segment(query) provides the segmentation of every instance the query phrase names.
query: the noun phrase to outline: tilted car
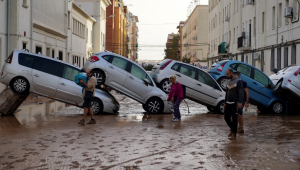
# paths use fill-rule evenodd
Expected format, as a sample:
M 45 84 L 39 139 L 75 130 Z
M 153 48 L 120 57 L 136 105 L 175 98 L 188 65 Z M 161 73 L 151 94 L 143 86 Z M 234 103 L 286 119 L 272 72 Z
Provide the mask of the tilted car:
M 186 98 L 207 106 L 209 111 L 215 111 L 218 113 L 224 113 L 223 108 L 225 97 L 225 93 L 214 79 L 206 72 L 198 68 L 185 63 L 169 59 L 167 59 L 154 66 L 150 75 L 157 84 L 165 93 L 169 93 L 171 85 L 170 80 L 169 82 L 169 77 L 175 75 L 177 76 L 177 81 L 186 87 Z
M 130 60 L 112 52 L 104 51 L 105 52 L 100 52 L 90 57 L 83 67 L 83 70 L 92 69 L 94 75 L 97 79 L 97 85 L 105 84 L 110 87 L 139 102 L 143 105 L 144 110 L 150 113 L 163 113 L 161 112 L 169 113 L 171 112 L 171 108 L 169 103 L 168 103 L 166 94 L 156 86 L 152 79 L 144 69 L 136 63 Z
M 212 76 L 220 85 L 225 91 L 228 79 L 226 76 L 226 69 L 230 68 L 241 73 L 241 79 L 247 83 L 249 91 L 249 95 L 250 103 L 257 106 L 258 110 L 263 111 L 269 110 L 274 113 L 279 114 L 287 113 L 289 109 L 289 106 L 286 100 L 273 94 L 273 84 L 269 77 L 257 68 L 243 62 L 232 60 L 223 60 L 212 65 L 208 71 Z
M 23 50 L 14 50 L 7 59 L 3 67 L 0 77 L 0 82 L 10 86 L 15 93 L 22 94 L 26 94 L 30 92 L 44 96 L 73 105 L 81 107 L 83 103 L 82 91 L 82 87 L 75 83 L 75 76 L 82 71 L 77 67 L 56 59 L 54 59 L 37 54 L 30 53 Z M 109 93 L 103 90 L 97 89 L 95 92 L 95 96 L 92 102 L 92 107 L 95 114 L 99 114 L 103 112 L 110 113 L 117 113 L 119 110 L 119 104 L 115 98 Z
M 279 95 L 286 96 L 290 99 L 299 102 L 300 98 L 300 66 L 290 66 L 278 71 L 276 70 L 278 69 L 274 69 L 272 70 L 276 73 L 270 76 L 270 78 L 275 85 L 274 90 L 274 94 Z

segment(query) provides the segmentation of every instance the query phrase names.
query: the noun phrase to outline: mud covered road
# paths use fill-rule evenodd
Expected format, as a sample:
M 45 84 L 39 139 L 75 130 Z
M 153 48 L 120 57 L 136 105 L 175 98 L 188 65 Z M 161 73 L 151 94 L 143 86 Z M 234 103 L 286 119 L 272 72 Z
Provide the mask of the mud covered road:
M 78 125 L 77 123 L 81 118 L 81 109 L 74 107 L 69 107 L 58 112 L 48 113 L 42 108 L 38 111 L 33 112 L 29 106 L 24 107 L 14 116 L 0 117 L 0 169 L 22 169 L 26 170 L 34 169 L 157 169 L 206 169 L 210 170 L 229 169 L 251 169 L 300 170 L 300 116 L 296 115 L 282 116 L 257 114 L 255 108 L 244 114 L 245 134 L 238 134 L 236 140 L 231 141 L 227 139 L 229 130 L 222 115 L 207 112 L 204 106 L 188 101 L 191 113 L 188 114 L 186 106 L 182 104 L 181 110 L 183 117 L 181 122 L 171 122 L 172 116 L 168 114 L 162 115 L 149 115 L 143 112 L 141 105 L 123 96 L 118 96 L 121 106 L 120 115 L 100 115 L 96 116 L 97 125 Z

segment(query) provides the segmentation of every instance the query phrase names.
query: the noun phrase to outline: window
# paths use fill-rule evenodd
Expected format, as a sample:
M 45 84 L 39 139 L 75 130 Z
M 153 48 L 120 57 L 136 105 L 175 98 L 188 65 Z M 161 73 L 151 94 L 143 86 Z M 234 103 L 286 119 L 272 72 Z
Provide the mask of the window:
M 148 80 L 151 85 L 152 83 L 152 81 L 149 77 L 146 72 L 139 67 L 133 64 L 132 65 L 130 73 L 141 80 L 147 79 Z
M 39 70 L 46 73 L 56 76 L 60 75 L 59 74 L 60 65 L 62 65 L 58 62 L 47 59 L 41 59 L 41 63 L 40 68 Z
M 253 25 L 253 35 L 256 36 L 256 17 L 254 17 L 253 22 L 254 22 Z
M 299 8 L 298 0 L 293 0 L 293 20 L 297 20 L 298 16 L 298 6 Z
M 239 5 L 238 1 L 240 0 L 236 0 L 236 9 L 238 10 L 236 10 L 238 13 L 239 7 L 238 3 Z
M 70 80 L 75 82 L 75 76 L 80 73 L 80 70 L 77 69 L 70 66 L 65 65 L 64 67 L 63 76 L 61 76 L 65 79 Z
M 36 46 L 36 54 L 38 54 L 40 52 L 42 55 L 42 47 Z
M 275 27 L 275 5 L 272 9 L 272 29 L 276 28 Z
M 282 3 L 279 3 L 278 12 L 278 26 L 280 27 L 282 24 Z
M 277 68 L 278 70 L 281 69 L 281 47 L 277 48 Z
M 128 62 L 125 60 L 118 57 L 114 57 L 112 63 L 114 65 L 124 70 L 126 70 L 127 64 Z
M 27 45 L 28 44 L 23 42 L 23 48 L 21 49 L 27 49 L 26 45 L 27 47 Z
M 288 67 L 288 47 L 285 47 L 284 50 L 284 67 Z
M 50 48 L 47 48 L 46 51 L 46 56 L 50 57 L 51 56 L 50 53 Z
M 233 43 L 235 43 L 236 39 L 235 41 L 236 32 L 234 27 L 233 39 Z
M 237 69 L 238 73 L 239 71 L 240 73 L 245 75 L 246 76 L 250 77 L 251 73 L 251 67 L 248 66 L 243 64 L 240 64 Z
M 58 59 L 62 61 L 63 59 L 63 52 L 61 51 L 59 51 L 59 58 Z
M 296 64 L 296 45 L 292 45 L 291 48 L 291 62 L 292 66 L 294 64 Z
M 213 78 L 212 78 L 206 73 L 200 70 L 198 70 L 199 75 L 198 76 L 198 81 L 214 88 L 217 88 L 218 86 L 217 87 L 216 83 Z
M 264 85 L 265 86 L 269 85 L 269 78 L 261 72 L 256 69 L 254 71 L 254 80 L 255 80 Z
M 262 33 L 264 33 L 265 27 L 265 13 L 263 11 L 262 16 L 262 24 L 261 22 L 262 26 Z
M 71 29 L 71 16 L 69 11 L 68 14 L 68 29 Z
M 55 52 L 56 51 L 52 50 L 52 58 L 56 57 L 55 56 Z
M 105 59 L 105 60 L 110 62 L 110 59 L 114 57 L 110 56 L 103 56 L 101 57 Z
M 289 23 L 289 18 L 285 18 L 285 22 L 287 26 Z M 285 7 L 289 7 L 289 0 L 286 0 Z
M 196 68 L 191 67 L 186 65 L 181 65 L 180 70 L 179 72 L 191 78 L 195 79 L 196 72 Z
M 178 68 L 180 64 L 178 63 L 174 64 L 171 68 L 173 70 L 177 71 Z
M 32 68 L 34 63 L 35 58 L 36 57 L 31 55 L 20 53 L 18 56 L 18 61 L 20 65 L 27 67 Z
M 237 64 L 232 64 L 231 63 L 230 68 L 232 68 L 234 71 Z
M 73 28 L 72 32 L 77 35 L 83 38 L 85 38 L 85 25 L 81 23 L 75 19 L 73 17 Z

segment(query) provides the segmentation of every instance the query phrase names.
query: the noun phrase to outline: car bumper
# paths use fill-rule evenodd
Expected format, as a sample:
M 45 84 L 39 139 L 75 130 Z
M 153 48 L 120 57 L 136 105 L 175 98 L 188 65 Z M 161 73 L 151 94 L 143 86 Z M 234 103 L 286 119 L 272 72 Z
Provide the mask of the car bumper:
M 295 86 L 289 82 L 282 84 L 282 88 L 287 90 L 291 92 L 295 95 L 299 97 L 300 97 L 300 89 Z
M 14 78 L 14 75 L 6 72 L 1 73 L 2 75 L 0 77 L 0 82 L 6 85 L 9 85 L 10 81 Z
M 108 113 L 117 114 L 119 110 L 119 106 L 116 104 L 111 103 L 107 102 L 103 102 L 103 107 L 104 105 L 103 112 Z
M 162 82 L 162 80 L 166 79 L 167 78 L 169 77 L 166 77 L 161 74 L 157 74 L 153 73 L 154 74 L 150 74 L 150 75 L 154 81 L 154 82 L 158 84 Z
M 97 66 L 94 65 L 96 64 L 89 61 L 87 61 L 84 65 L 82 69 L 84 71 L 86 71 L 88 69 L 93 69 Z

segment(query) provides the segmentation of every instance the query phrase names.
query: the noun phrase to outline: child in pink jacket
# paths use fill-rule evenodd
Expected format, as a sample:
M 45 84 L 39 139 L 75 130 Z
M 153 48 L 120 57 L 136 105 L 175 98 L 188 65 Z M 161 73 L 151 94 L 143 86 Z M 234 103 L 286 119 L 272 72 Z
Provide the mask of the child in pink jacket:
M 169 79 L 172 84 L 171 87 L 168 97 L 168 101 L 171 101 L 173 103 L 174 109 L 174 117 L 173 121 L 177 121 L 181 120 L 181 116 L 179 108 L 180 104 L 183 100 L 184 99 L 183 95 L 183 91 L 182 87 L 180 83 L 176 81 L 176 76 L 171 76 L 170 79 Z

